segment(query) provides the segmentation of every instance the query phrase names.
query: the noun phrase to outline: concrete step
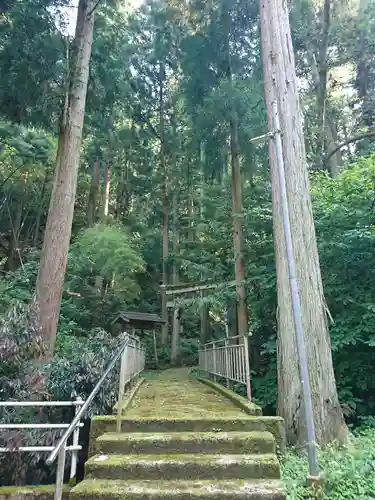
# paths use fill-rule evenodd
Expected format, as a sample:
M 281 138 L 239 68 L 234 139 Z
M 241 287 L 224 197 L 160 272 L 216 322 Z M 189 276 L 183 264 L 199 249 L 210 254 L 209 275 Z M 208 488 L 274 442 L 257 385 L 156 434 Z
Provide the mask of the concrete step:
M 280 467 L 276 455 L 272 454 L 240 455 L 221 455 L 183 454 L 181 455 L 98 455 L 90 459 L 86 464 L 86 478 L 107 479 L 123 479 L 168 480 L 183 480 L 234 479 L 239 478 L 254 479 L 267 478 L 280 479 Z
M 169 433 L 182 432 L 226 432 L 230 431 L 241 432 L 259 432 L 267 431 L 273 434 L 281 451 L 285 449 L 285 433 L 283 421 L 280 417 L 249 416 L 245 416 L 241 418 L 201 418 L 197 419 L 185 418 L 164 418 L 160 419 L 140 418 L 121 418 L 121 430 L 125 433 L 158 433 L 165 432 Z M 92 419 L 90 435 L 89 457 L 95 455 L 98 451 L 96 439 L 103 434 L 116 431 L 116 416 L 97 416 Z
M 275 440 L 272 434 L 268 432 L 214 432 L 198 433 L 183 432 L 179 433 L 107 433 L 99 437 L 96 441 L 96 454 L 150 454 L 171 453 L 178 454 L 182 453 L 229 454 L 234 454 L 275 453 Z
M 87 479 L 71 490 L 70 499 L 95 500 L 117 500 L 121 499 L 132 500 L 147 500 L 151 499 L 160 500 L 197 500 L 201 499 L 220 500 L 287 500 L 280 481 L 272 480 L 252 480 L 248 481 L 240 480 L 189 481 L 159 481 L 151 480 L 131 481 L 103 480 Z
M 163 418 L 159 419 L 147 418 L 131 418 L 121 417 L 121 428 L 122 432 L 179 432 L 183 431 L 198 432 L 209 432 L 215 429 L 219 429 L 223 431 L 262 431 L 266 430 L 272 432 L 273 429 L 283 425 L 283 421 L 281 417 L 259 416 L 244 416 L 240 418 L 200 418 L 196 419 L 188 418 Z M 98 428 L 99 434 L 106 432 L 113 432 L 116 428 L 116 416 L 111 415 L 109 416 L 97 416 L 92 419 L 92 427 Z

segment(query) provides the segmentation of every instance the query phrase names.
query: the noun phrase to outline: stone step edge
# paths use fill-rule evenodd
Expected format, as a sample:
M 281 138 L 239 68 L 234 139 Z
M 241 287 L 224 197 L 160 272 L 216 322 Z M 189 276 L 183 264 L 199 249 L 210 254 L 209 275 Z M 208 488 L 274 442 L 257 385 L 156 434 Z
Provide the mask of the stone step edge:
M 229 463 L 247 463 L 253 461 L 257 462 L 270 460 L 278 462 L 276 455 L 272 453 L 252 454 L 203 454 L 199 455 L 192 453 L 183 453 L 179 454 L 112 454 L 106 455 L 102 454 L 98 454 L 91 458 L 86 462 L 86 466 L 97 465 L 109 466 L 110 462 L 114 466 L 119 466 L 137 464 L 145 466 L 155 466 L 160 464 L 171 465 L 183 465 L 187 463 L 207 465 L 213 462 L 218 465 L 226 465 Z
M 262 410 L 259 406 L 240 395 L 218 383 L 202 376 L 198 376 L 197 381 L 211 388 L 215 392 L 226 398 L 227 400 L 231 401 L 234 406 L 240 409 L 245 413 L 252 416 L 262 416 Z
M 129 479 L 150 479 L 157 475 L 156 479 L 178 479 L 181 475 L 183 479 L 208 479 L 214 477 L 226 478 L 230 479 L 240 477 L 244 479 L 263 478 L 280 479 L 280 465 L 275 454 L 269 453 L 265 454 L 235 455 L 199 455 L 195 454 L 157 455 L 144 454 L 136 455 L 97 455 L 91 458 L 85 465 L 85 473 L 89 478 L 122 479 L 124 476 Z
M 113 480 L 104 480 L 86 479 L 73 489 L 70 494 L 70 498 L 92 499 L 96 497 L 102 499 L 112 499 L 125 498 L 144 498 L 153 497 L 162 499 L 175 497 L 180 498 L 214 498 L 212 499 L 227 498 L 235 499 L 237 498 L 250 499 L 285 500 L 286 497 L 282 483 L 278 480 L 215 480 L 215 482 L 202 480 L 198 481 L 173 481 L 137 480 L 133 481 Z
M 242 438 L 249 441 L 254 440 L 269 442 L 274 442 L 275 440 L 273 434 L 267 431 L 229 431 L 207 432 L 152 432 L 148 433 L 144 432 L 123 433 L 111 432 L 105 433 L 97 438 L 97 442 L 110 441 L 137 442 L 141 441 L 145 442 L 156 441 L 168 442 L 169 441 L 188 442 L 217 441 L 221 440 L 226 441 L 237 441 Z
M 282 417 L 262 416 L 245 416 L 240 418 L 201 418 L 197 419 L 175 418 L 171 418 L 155 419 L 147 417 L 134 419 L 121 416 L 122 430 L 130 433 L 135 431 L 168 432 L 188 431 L 192 432 L 199 428 L 203 432 L 210 428 L 229 427 L 246 432 L 270 431 L 275 437 L 279 453 L 283 454 L 286 449 L 286 439 L 284 423 Z M 115 431 L 117 419 L 113 416 L 97 416 L 93 418 L 91 422 L 90 433 L 89 456 L 93 456 L 97 452 L 96 445 L 96 439 L 102 434 Z

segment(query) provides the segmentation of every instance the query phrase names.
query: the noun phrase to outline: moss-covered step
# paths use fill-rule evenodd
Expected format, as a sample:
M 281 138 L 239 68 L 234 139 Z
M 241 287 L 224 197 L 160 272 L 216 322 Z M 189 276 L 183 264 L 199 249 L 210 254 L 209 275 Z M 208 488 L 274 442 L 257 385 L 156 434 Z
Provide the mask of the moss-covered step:
M 90 459 L 86 464 L 86 478 L 107 479 L 118 479 L 173 480 L 228 479 L 246 478 L 250 479 L 267 478 L 280 479 L 280 467 L 275 454 L 240 455 L 220 455 L 184 454 L 177 455 L 98 455 Z
M 201 499 L 220 500 L 285 500 L 286 496 L 279 481 L 275 480 L 264 481 L 260 480 L 245 481 L 241 480 L 190 481 L 127 481 L 85 480 L 73 489 L 70 496 L 71 499 L 98 500 L 148 500 L 152 499 L 159 500 L 197 500 Z
M 135 453 L 142 454 L 179 453 L 234 454 L 274 453 L 276 448 L 274 438 L 272 434 L 268 432 L 222 432 L 200 433 L 180 432 L 182 433 L 108 433 L 101 436 L 97 439 L 97 447 L 100 453 L 105 454 L 112 454 L 116 453 L 127 454 Z
M 272 433 L 281 452 L 285 450 L 285 433 L 283 421 L 280 417 L 254 417 L 245 415 L 238 418 L 226 418 L 224 415 L 216 418 L 168 418 L 131 418 L 125 417 L 121 419 L 121 426 L 122 432 L 129 433 L 133 432 L 138 433 L 144 432 L 149 433 L 172 432 L 215 432 L 219 431 L 224 432 L 228 431 L 247 432 L 252 432 L 267 431 Z M 98 416 L 93 418 L 91 425 L 90 438 L 90 445 L 89 456 L 96 454 L 98 450 L 96 439 L 103 434 L 116 431 L 116 417 L 112 416 Z
M 33 486 L 4 486 L 0 487 L 0 500 L 53 500 L 56 487 L 53 485 L 35 485 Z M 70 487 L 66 486 L 63 490 L 63 500 L 67 500 L 69 496 Z
M 209 387 L 222 396 L 229 400 L 237 407 L 249 415 L 258 416 L 262 416 L 262 409 L 258 406 L 244 397 L 227 388 L 222 385 L 211 380 L 200 377 L 196 379 L 201 383 Z

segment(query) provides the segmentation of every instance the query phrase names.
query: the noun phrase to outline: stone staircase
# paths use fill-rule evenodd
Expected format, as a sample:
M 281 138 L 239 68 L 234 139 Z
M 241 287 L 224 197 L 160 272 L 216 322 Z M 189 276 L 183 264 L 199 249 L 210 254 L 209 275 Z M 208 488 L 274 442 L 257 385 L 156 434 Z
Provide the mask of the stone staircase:
M 181 500 L 214 499 L 285 500 L 285 495 L 280 480 L 280 468 L 276 452 L 276 441 L 280 441 L 280 420 L 261 416 L 259 408 L 247 404 L 247 411 L 242 411 L 211 388 L 190 380 L 182 389 L 187 387 L 195 394 L 192 399 L 186 394 L 187 408 L 183 408 L 176 414 L 179 405 L 174 402 L 175 388 L 167 384 L 170 392 L 163 393 L 160 388 L 153 392 L 155 385 L 146 383 L 139 391 L 140 396 L 122 418 L 121 433 L 115 433 L 116 417 L 98 417 L 93 421 L 90 457 L 86 465 L 85 480 L 72 489 L 70 499 L 103 500 L 125 499 L 129 500 L 162 499 Z M 191 399 L 197 400 L 194 413 L 189 406 Z M 217 415 L 215 402 L 222 412 Z

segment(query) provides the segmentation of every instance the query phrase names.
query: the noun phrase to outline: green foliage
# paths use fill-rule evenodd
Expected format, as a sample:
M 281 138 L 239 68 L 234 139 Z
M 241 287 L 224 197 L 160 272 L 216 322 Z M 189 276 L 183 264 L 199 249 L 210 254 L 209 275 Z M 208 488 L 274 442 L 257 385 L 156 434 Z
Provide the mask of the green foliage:
M 77 238 L 72 248 L 72 254 L 71 265 L 73 266 L 72 273 L 76 273 L 75 265 L 82 266 L 82 258 L 103 278 L 108 281 L 113 281 L 117 292 L 127 295 L 128 297 L 136 295 L 138 290 L 134 279 L 134 275 L 143 270 L 144 263 L 124 229 L 101 224 L 83 231 Z M 78 261 L 74 258 L 78 256 L 80 257 Z
M 45 384 L 45 375 L 42 364 L 38 366 L 36 360 L 43 356 L 45 351 L 38 325 L 37 316 L 33 308 L 20 304 L 15 304 L 0 320 L 0 400 L 5 401 L 13 400 L 18 401 L 42 399 L 47 396 Z M 27 472 L 31 465 L 34 470 L 40 458 L 40 454 L 35 453 L 24 458 L 22 454 L 2 455 L 0 459 L 1 474 L 0 485 L 10 479 L 19 484 L 24 484 L 28 477 Z M 0 433 L 0 446 L 21 446 L 27 443 L 31 445 L 44 443 L 48 444 L 52 436 L 46 432 L 42 436 L 37 432 L 10 431 Z M 34 408 L 17 408 L 7 407 L 1 410 L 0 421 L 4 423 L 23 423 L 33 420 L 34 423 L 41 422 L 46 416 L 46 412 L 42 411 L 36 413 Z M 35 470 L 35 480 L 41 477 L 40 471 Z
M 20 303 L 15 303 L 0 320 L 0 401 L 49 400 L 70 400 L 76 396 L 86 399 L 92 391 L 117 348 L 119 339 L 113 337 L 106 332 L 99 329 L 87 333 L 87 337 L 82 339 L 60 333 L 55 357 L 49 367 L 41 363 L 45 350 L 40 334 L 35 310 Z M 0 484 L 34 484 L 46 478 L 46 471 L 39 465 L 44 454 L 38 453 L 2 455 L 0 461 L 1 473 Z M 17 408 L 7 407 L 0 412 L 0 423 L 53 423 L 70 422 L 73 416 L 71 409 L 51 408 Z M 0 433 L 0 446 L 15 446 L 50 445 L 58 439 L 60 431 L 51 431 L 41 430 L 25 431 L 20 430 Z M 113 406 L 117 393 L 119 369 L 115 369 L 105 383 L 101 392 L 92 404 L 88 415 L 108 413 Z M 54 471 L 50 469 L 49 474 Z
M 50 368 L 48 380 L 48 391 L 55 399 L 68 400 L 75 396 L 79 396 L 85 400 L 92 391 L 102 375 L 111 358 L 119 345 L 119 339 L 112 336 L 100 329 L 94 329 L 83 338 L 78 338 L 73 335 L 59 335 L 56 354 Z M 116 400 L 118 385 L 119 369 L 115 369 L 105 382 L 102 390 L 94 401 L 89 410 L 88 417 L 93 414 L 106 414 L 110 412 Z
M 288 500 L 318 499 L 327 498 L 338 500 L 354 499 L 365 500 L 372 498 L 375 487 L 375 432 L 374 428 L 368 428 L 360 431 L 352 438 L 350 444 L 342 448 L 333 444 L 318 453 L 320 466 L 326 478 L 325 491 L 313 490 L 305 486 L 307 474 L 307 458 L 297 454 L 296 450 L 288 450 L 282 461 L 282 476 L 287 486 Z
M 196 339 L 188 338 L 181 338 L 179 345 L 178 359 L 176 361 L 177 366 L 196 366 L 198 363 L 198 342 Z M 158 368 L 159 369 L 164 369 L 170 367 L 171 351 L 171 347 L 158 347 L 158 363 L 156 366 L 154 355 L 153 345 L 151 340 L 146 339 L 145 343 L 146 345 L 147 367 L 150 369 Z

